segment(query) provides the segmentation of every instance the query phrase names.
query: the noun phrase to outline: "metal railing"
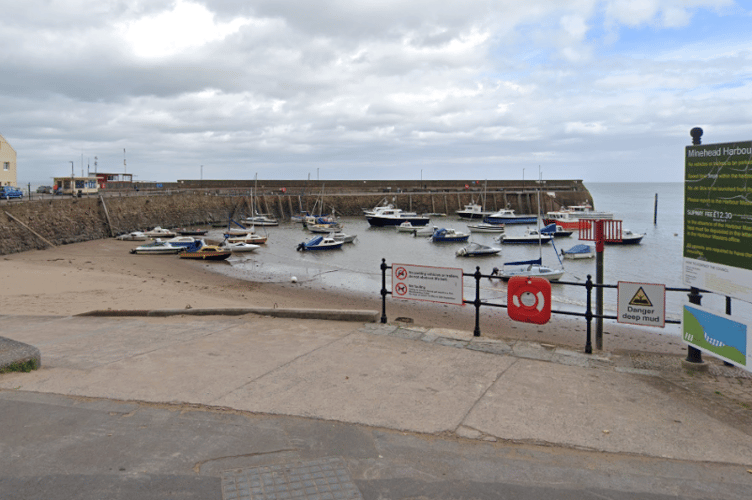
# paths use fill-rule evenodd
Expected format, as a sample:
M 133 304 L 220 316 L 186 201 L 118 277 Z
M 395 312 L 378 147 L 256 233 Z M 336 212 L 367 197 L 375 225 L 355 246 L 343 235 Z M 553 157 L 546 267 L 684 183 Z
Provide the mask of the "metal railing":
M 572 316 L 584 317 L 587 323 L 585 353 L 592 354 L 592 319 L 599 319 L 618 320 L 618 316 L 611 314 L 598 314 L 593 311 L 592 301 L 593 289 L 617 289 L 619 285 L 593 283 L 592 276 L 588 274 L 585 283 L 562 281 L 555 281 L 557 285 L 584 287 L 586 295 L 585 311 L 581 312 L 551 309 L 551 313 Z M 481 307 L 509 308 L 506 303 L 497 303 L 481 300 L 480 295 L 480 282 L 482 278 L 495 279 L 502 279 L 498 276 L 481 274 L 479 265 L 474 273 L 463 273 L 463 277 L 472 277 L 475 281 L 475 298 L 471 300 L 463 300 L 463 304 L 469 304 L 475 306 L 475 323 L 473 334 L 476 338 L 481 336 L 480 325 L 480 311 Z M 382 259 L 381 267 L 382 275 L 382 314 L 380 319 L 381 323 L 387 323 L 386 308 L 386 296 L 393 293 L 386 288 L 386 271 L 393 268 L 386 264 L 386 259 Z M 700 305 L 702 293 L 714 293 L 696 288 L 688 288 L 666 287 L 666 292 L 687 292 L 690 303 Z M 690 346 L 687 361 L 697 363 L 702 363 L 701 351 Z M 726 310 L 729 315 L 731 307 L 731 298 L 726 296 Z M 665 319 L 665 323 L 672 324 L 681 324 L 680 320 Z M 602 335 L 602 332 L 596 332 L 597 335 Z M 597 344 L 602 346 L 602 341 Z

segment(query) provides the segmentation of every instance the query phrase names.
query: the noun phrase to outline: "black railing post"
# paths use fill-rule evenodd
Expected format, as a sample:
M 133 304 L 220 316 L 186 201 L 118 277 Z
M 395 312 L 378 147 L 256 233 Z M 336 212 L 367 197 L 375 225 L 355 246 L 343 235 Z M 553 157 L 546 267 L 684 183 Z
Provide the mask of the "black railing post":
M 593 315 L 592 310 L 591 304 L 592 292 L 593 284 L 591 275 L 587 275 L 586 288 L 586 311 L 585 315 L 586 319 L 586 340 L 585 353 L 592 354 L 592 348 L 591 325 Z
M 475 323 L 474 336 L 479 338 L 481 334 L 479 326 L 479 319 L 481 303 L 480 298 L 480 283 L 481 275 L 480 268 L 478 265 L 474 274 L 476 285 L 476 290 L 474 303 L 475 307 Z
M 382 287 L 381 291 L 382 299 L 382 310 L 381 323 L 383 324 L 387 323 L 386 308 L 386 297 L 387 293 L 386 286 L 386 271 L 388 267 L 386 264 L 385 258 L 382 258 L 382 262 L 380 267 L 382 272 Z
M 698 349 L 688 344 L 688 352 L 687 356 L 686 361 L 690 363 L 703 363 L 702 356 L 702 352 Z M 701 305 L 701 300 L 702 296 L 698 288 L 691 287 L 688 296 L 690 304 Z
M 728 296 L 724 299 L 726 299 L 726 315 L 730 315 L 732 314 L 732 310 L 731 297 Z M 724 366 L 734 366 L 733 364 L 727 361 L 723 361 Z

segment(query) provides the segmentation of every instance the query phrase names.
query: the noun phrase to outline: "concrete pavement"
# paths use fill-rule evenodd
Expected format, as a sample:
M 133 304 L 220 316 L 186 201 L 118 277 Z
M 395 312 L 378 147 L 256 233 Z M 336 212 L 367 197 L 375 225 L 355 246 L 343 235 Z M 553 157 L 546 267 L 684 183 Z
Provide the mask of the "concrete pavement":
M 708 402 L 695 401 L 679 385 L 663 379 L 659 371 L 636 368 L 625 358 L 607 353 L 588 355 L 551 346 L 525 342 L 505 342 L 472 337 L 470 332 L 413 328 L 406 325 L 280 318 L 252 314 L 237 316 L 101 317 L 35 317 L 3 316 L 1 335 L 39 348 L 43 367 L 30 373 L 0 374 L 0 390 L 33 392 L 157 403 L 184 403 L 263 414 L 296 416 L 427 434 L 453 435 L 477 440 L 545 444 L 580 449 L 752 467 L 752 434 L 749 430 L 749 407 L 741 403 L 735 419 L 717 415 Z M 750 380 L 740 373 L 736 384 L 746 393 L 750 392 Z

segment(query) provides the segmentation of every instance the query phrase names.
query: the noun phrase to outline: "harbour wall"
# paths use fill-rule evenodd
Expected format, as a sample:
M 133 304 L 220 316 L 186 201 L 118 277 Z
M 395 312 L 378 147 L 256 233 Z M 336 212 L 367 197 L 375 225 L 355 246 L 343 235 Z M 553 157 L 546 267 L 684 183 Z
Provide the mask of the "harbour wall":
M 422 213 L 445 213 L 450 215 L 472 202 L 480 203 L 484 197 L 486 210 L 510 208 L 521 214 L 538 212 L 538 191 L 533 189 L 464 190 L 460 191 L 404 191 L 356 192 L 346 189 L 331 193 L 296 193 L 265 190 L 252 197 L 252 191 L 224 188 L 206 189 L 183 190 L 126 190 L 73 198 L 56 196 L 30 200 L 1 202 L 0 227 L 3 236 L 0 240 L 0 255 L 46 248 L 49 244 L 60 245 L 110 237 L 114 235 L 137 230 L 145 230 L 158 226 L 169 228 L 227 222 L 230 217 L 237 220 L 251 214 L 251 204 L 255 203 L 257 211 L 269 214 L 283 221 L 302 211 L 330 213 L 340 216 L 362 216 L 362 210 L 385 202 L 406 210 Z M 594 202 L 582 183 L 568 183 L 565 189 L 552 189 L 550 182 L 540 192 L 540 211 L 544 213 L 568 205 Z

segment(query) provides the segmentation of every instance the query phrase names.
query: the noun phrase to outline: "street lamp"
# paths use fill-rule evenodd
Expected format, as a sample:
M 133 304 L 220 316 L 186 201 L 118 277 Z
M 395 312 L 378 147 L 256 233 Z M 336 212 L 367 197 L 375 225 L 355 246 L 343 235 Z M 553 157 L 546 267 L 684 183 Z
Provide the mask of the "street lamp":
M 202 182 L 203 178 L 203 165 L 201 165 L 200 168 L 200 179 Z

